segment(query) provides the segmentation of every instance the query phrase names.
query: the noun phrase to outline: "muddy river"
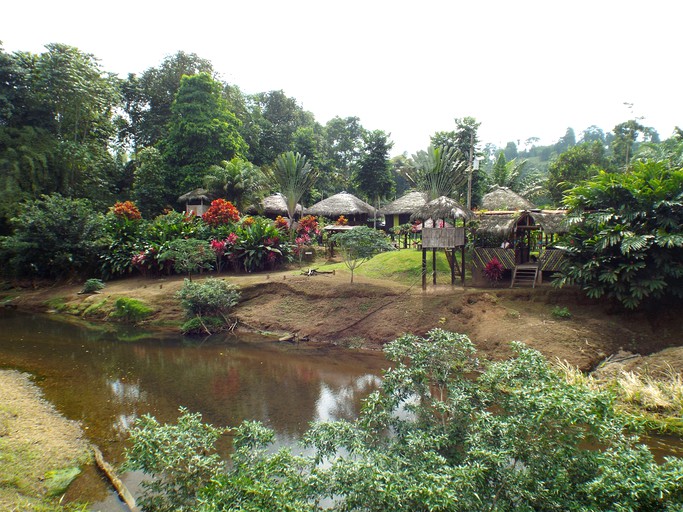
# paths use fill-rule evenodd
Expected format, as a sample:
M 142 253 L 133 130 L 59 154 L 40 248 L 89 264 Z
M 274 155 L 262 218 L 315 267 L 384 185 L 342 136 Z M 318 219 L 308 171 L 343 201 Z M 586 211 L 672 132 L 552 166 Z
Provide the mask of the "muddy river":
M 17 369 L 31 373 L 48 400 L 67 418 L 80 421 L 90 441 L 100 447 L 108 461 L 115 465 L 121 463 L 128 429 L 142 414 L 152 414 L 161 422 L 175 421 L 180 406 L 202 413 L 204 420 L 218 426 L 235 426 L 245 419 L 262 421 L 277 432 L 277 444 L 295 445 L 312 421 L 356 417 L 362 399 L 377 386 L 385 360 L 381 354 L 278 343 L 258 337 L 216 336 L 202 340 L 173 336 L 162 338 L 131 329 L 114 330 L 110 325 L 89 327 L 67 323 L 45 315 L 28 315 L 0 310 L 0 367 Z M 68 498 L 85 500 L 93 504 L 92 510 L 126 511 L 94 468 L 89 468 L 69 489 Z M 122 478 L 135 493 L 140 475 L 126 473 Z

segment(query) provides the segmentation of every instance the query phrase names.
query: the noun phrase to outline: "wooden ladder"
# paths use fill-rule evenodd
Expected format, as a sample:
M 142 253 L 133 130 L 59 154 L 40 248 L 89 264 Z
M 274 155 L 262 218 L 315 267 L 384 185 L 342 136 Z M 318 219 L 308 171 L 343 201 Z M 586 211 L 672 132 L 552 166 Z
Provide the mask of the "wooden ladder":
M 534 289 L 538 276 L 539 269 L 537 265 L 519 265 L 514 268 L 511 284 L 511 288 L 517 286 L 526 286 L 530 285 Z

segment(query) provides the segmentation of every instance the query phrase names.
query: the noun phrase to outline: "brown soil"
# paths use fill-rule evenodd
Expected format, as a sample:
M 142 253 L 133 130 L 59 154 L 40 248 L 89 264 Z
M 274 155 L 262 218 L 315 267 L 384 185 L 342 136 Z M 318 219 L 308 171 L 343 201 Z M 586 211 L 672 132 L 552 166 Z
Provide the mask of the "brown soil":
M 89 454 L 88 444 L 84 439 L 79 425 L 62 417 L 52 406 L 43 399 L 38 388 L 30 380 L 29 375 L 11 370 L 0 370 L 0 396 L 3 400 L 0 404 L 0 510 L 29 510 L 39 503 L 46 493 L 45 478 L 46 472 L 79 465 L 88 460 Z
M 346 272 L 306 276 L 296 270 L 268 274 L 229 275 L 224 278 L 240 286 L 243 297 L 233 313 L 241 328 L 281 334 L 291 333 L 300 341 L 331 343 L 352 347 L 378 348 L 404 333 L 423 334 L 436 327 L 468 334 L 484 357 L 498 359 L 510 356 L 509 341 L 521 341 L 545 354 L 550 359 L 565 360 L 585 370 L 593 369 L 606 357 L 621 350 L 644 354 L 683 344 L 683 331 L 679 312 L 670 312 L 657 318 L 656 327 L 641 314 L 610 314 L 603 303 L 587 301 L 575 290 L 556 290 L 546 285 L 533 289 L 481 289 L 430 285 L 425 293 L 418 287 L 408 287 L 391 281 L 373 280 L 357 276 L 352 285 Z M 182 320 L 182 312 L 173 294 L 183 285 L 181 276 L 159 279 L 131 278 L 110 282 L 100 294 L 78 295 L 80 285 L 23 290 L 11 303 L 23 308 L 44 309 L 47 300 L 62 302 L 64 309 L 81 315 L 90 306 L 87 315 L 94 318 L 106 316 L 116 298 L 122 296 L 140 299 L 157 311 L 148 323 L 176 331 Z M 567 307 L 573 316 L 569 319 L 557 319 L 551 313 L 554 306 Z

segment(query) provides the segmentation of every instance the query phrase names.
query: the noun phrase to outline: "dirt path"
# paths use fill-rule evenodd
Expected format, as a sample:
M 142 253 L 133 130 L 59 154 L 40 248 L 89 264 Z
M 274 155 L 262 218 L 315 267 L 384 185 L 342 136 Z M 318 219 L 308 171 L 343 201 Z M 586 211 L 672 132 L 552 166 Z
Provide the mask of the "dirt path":
M 0 370 L 0 468 L 0 510 L 7 511 L 33 510 L 44 498 L 48 490 L 45 475 L 49 471 L 79 466 L 89 459 L 90 453 L 87 441 L 83 438 L 81 428 L 77 423 L 67 420 L 56 411 L 53 406 L 43 399 L 40 391 L 27 374 L 11 370 Z

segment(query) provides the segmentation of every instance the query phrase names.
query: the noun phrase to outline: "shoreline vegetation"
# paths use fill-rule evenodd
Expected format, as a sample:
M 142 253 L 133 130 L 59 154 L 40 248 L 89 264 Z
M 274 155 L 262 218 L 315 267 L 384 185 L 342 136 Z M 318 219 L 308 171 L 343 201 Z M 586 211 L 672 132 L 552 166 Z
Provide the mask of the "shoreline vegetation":
M 46 512 L 54 510 L 86 510 L 78 505 L 70 505 L 62 509 L 59 498 L 80 472 L 79 467 L 89 462 L 92 457 L 90 447 L 79 424 L 65 418 L 48 402 L 44 399 L 38 386 L 33 383 L 29 375 L 15 370 L 0 369 L 0 394 L 3 398 L 0 404 L 0 509 L 10 511 L 37 510 Z

